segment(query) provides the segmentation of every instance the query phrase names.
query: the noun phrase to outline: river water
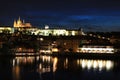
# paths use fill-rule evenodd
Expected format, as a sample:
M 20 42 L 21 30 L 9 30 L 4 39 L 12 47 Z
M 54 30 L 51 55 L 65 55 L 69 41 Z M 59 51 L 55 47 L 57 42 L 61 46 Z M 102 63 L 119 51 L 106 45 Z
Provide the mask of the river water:
M 33 56 L 29 57 L 16 57 L 12 59 L 6 59 L 8 58 L 0 59 L 0 80 L 120 80 L 120 61 L 118 60 L 102 60 L 88 59 L 70 58 L 57 57 L 43 56 Z

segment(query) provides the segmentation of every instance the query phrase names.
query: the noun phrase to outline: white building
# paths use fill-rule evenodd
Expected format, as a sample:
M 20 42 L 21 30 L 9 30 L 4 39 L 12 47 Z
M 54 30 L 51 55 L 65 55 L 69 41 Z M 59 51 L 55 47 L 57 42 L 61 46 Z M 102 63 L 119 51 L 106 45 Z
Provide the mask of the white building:
M 78 48 L 78 52 L 85 53 L 114 53 L 115 51 L 113 47 L 114 46 L 104 46 L 96 45 L 98 46 L 90 45 L 83 45 L 83 47 Z

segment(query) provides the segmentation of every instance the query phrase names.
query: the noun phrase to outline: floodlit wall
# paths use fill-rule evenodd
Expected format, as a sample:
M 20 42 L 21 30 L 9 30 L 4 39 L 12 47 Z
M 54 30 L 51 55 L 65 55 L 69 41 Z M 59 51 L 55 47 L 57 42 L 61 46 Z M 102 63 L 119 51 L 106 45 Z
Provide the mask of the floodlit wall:
M 51 36 L 49 35 L 53 36 L 72 36 L 81 35 L 83 34 L 78 34 L 81 32 L 77 30 L 73 30 L 59 29 L 41 29 L 34 27 L 28 27 L 24 28 L 20 27 L 0 27 L 0 33 L 4 33 L 5 31 L 9 31 L 10 33 L 19 32 L 23 32 L 21 31 L 25 32 L 25 31 L 35 35 L 36 35 Z
M 114 53 L 114 48 L 111 46 L 85 46 L 87 47 L 84 46 L 80 48 L 78 48 L 78 52 L 87 53 Z
M 14 33 L 14 28 L 8 27 L 0 27 L 0 33 Z
M 40 29 L 36 30 L 35 32 L 32 32 L 36 35 L 37 35 L 50 36 L 48 35 L 57 36 L 61 36 L 59 35 L 66 36 L 72 36 L 79 35 L 78 31 L 72 30 L 74 31 L 71 31 L 63 29 Z

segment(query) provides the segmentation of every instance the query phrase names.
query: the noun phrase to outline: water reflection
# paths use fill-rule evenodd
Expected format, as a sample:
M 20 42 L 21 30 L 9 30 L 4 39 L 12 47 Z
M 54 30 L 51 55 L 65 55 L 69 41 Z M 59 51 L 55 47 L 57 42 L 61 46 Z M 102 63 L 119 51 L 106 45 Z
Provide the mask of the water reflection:
M 104 73 L 108 72 L 112 72 L 114 70 L 115 66 L 116 65 L 114 61 L 108 60 L 98 60 L 82 59 L 66 58 L 55 57 L 47 56 L 33 56 L 29 57 L 16 57 L 11 61 L 12 63 L 12 72 L 13 80 L 22 80 L 22 79 L 20 78 L 25 77 L 27 77 L 23 75 L 29 75 L 27 76 L 31 77 L 33 76 L 28 76 L 34 73 L 36 77 L 36 74 L 40 75 L 37 77 L 42 78 L 50 79 L 48 77 L 52 78 L 49 80 L 53 80 L 53 75 L 55 78 L 56 74 L 58 77 L 63 74 L 67 76 L 67 74 L 73 74 L 71 75 L 76 76 L 75 74 L 79 75 L 80 74 L 83 72 L 87 73 L 86 70 L 88 71 L 92 71 L 93 74 L 95 71 L 100 72 L 104 72 Z M 29 80 L 35 80 L 30 78 Z M 46 75 L 46 77 L 45 77 L 42 75 Z M 28 79 L 23 79 L 23 80 L 27 80 Z M 64 80 L 68 80 L 66 79 L 61 79 Z M 59 78 L 55 79 L 57 80 Z M 86 75 L 85 73 L 84 75 Z
M 13 68 L 14 66 L 16 70 L 19 69 L 15 67 L 21 67 L 20 66 L 20 65 L 33 64 L 36 62 L 36 64 L 35 64 L 37 67 L 37 71 L 39 71 L 41 73 L 50 72 L 52 70 L 54 72 L 55 72 L 57 68 L 58 58 L 55 57 L 53 58 L 49 56 L 39 56 L 35 57 L 14 57 L 16 58 L 12 60 L 12 62 Z
M 13 66 L 22 64 L 33 63 L 35 59 L 35 57 L 14 57 L 16 58 L 12 60 L 12 62 Z
M 40 63 L 37 65 L 39 65 L 37 69 L 37 70 L 40 74 L 44 73 L 49 72 L 51 71 L 52 63 L 52 58 L 49 56 L 40 56 Z
M 88 70 L 92 69 L 102 71 L 100 70 L 105 70 L 109 71 L 109 70 L 113 69 L 114 65 L 114 62 L 110 60 L 95 60 L 81 59 L 77 59 L 73 60 L 66 58 L 58 59 L 57 57 L 43 56 L 39 56 L 35 57 L 16 57 L 16 58 L 12 60 L 12 63 L 13 67 L 19 67 L 21 67 L 17 65 L 35 64 L 37 67 L 37 71 L 41 72 L 42 73 L 53 71 L 54 73 L 57 69 L 57 68 L 61 67 L 62 69 L 67 69 L 73 67 L 85 69 L 89 69 Z M 17 69 L 19 68 L 15 68 Z M 63 65 L 63 68 L 62 67 Z M 81 67 L 78 67 L 79 66 Z
M 57 57 L 53 58 L 53 72 L 55 72 L 57 68 L 58 59 L 56 58 Z
M 12 68 L 13 80 L 19 80 L 20 78 L 20 67 L 18 66 L 16 66 Z
M 107 71 L 111 70 L 114 66 L 114 62 L 109 60 L 92 60 L 82 59 L 78 59 L 77 62 L 77 64 L 81 66 L 83 70 L 84 69 L 87 68 L 88 70 L 92 69 L 96 70 L 97 69 L 100 71 L 104 69 L 108 70 Z

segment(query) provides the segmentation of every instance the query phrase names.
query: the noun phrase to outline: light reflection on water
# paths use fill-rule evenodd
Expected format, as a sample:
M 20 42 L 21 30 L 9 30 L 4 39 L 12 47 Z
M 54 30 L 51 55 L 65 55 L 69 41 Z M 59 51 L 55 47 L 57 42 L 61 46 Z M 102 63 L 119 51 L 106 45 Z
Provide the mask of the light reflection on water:
M 64 75 L 64 73 L 67 73 L 65 72 L 64 71 L 68 70 L 66 71 L 70 72 L 69 71 L 74 73 L 72 74 L 77 74 L 73 72 L 78 72 L 82 73 L 80 72 L 84 71 L 88 70 L 86 71 L 92 70 L 93 72 L 97 71 L 99 72 L 104 71 L 108 72 L 113 70 L 115 66 L 115 65 L 114 61 L 108 60 L 100 60 L 84 59 L 78 59 L 66 58 L 62 58 L 47 56 L 39 56 L 33 57 L 35 56 L 31 57 L 33 56 L 29 57 L 16 57 L 13 59 L 12 59 L 11 63 L 12 61 L 12 69 L 13 79 L 16 80 L 22 80 L 21 78 L 21 74 L 25 72 L 23 71 L 26 71 L 27 68 L 29 68 L 28 72 L 29 70 L 30 72 L 28 73 L 34 72 L 39 74 L 40 76 L 46 73 L 49 73 L 51 76 L 51 72 L 53 75 L 53 73 L 55 74 L 59 74 L 59 70 L 61 72 L 62 70 Z M 27 67 L 26 69 L 26 64 L 27 66 Z
M 96 70 L 97 69 L 100 71 L 104 69 L 108 71 L 112 69 L 114 66 L 114 62 L 110 60 L 92 60 L 82 59 L 78 59 L 77 62 L 77 64 L 81 66 L 83 70 L 84 69 L 87 68 L 88 70 L 92 69 Z
M 58 58 L 56 57 L 53 58 L 49 56 L 38 56 L 36 57 L 14 57 L 16 58 L 12 60 L 13 67 L 21 67 L 18 65 L 23 64 L 21 65 L 26 65 L 27 63 L 31 64 L 35 62 L 36 60 L 38 67 L 38 69 L 36 69 L 42 73 L 49 72 L 52 70 L 54 73 L 57 69 L 57 64 L 59 64 L 58 62 Z M 88 69 L 88 70 L 92 69 L 96 70 L 96 69 L 100 71 L 104 69 L 108 71 L 112 69 L 113 69 L 114 65 L 114 62 L 110 60 L 95 60 L 81 59 L 76 59 L 73 64 L 73 66 L 75 65 L 80 66 L 80 68 L 84 69 Z M 63 59 L 64 61 L 63 60 L 63 65 L 64 69 L 66 69 L 70 66 L 69 65 L 70 62 L 68 58 Z
M 31 65 L 35 63 L 36 62 L 38 62 L 34 65 L 38 65 L 37 70 L 38 71 L 41 73 L 50 72 L 52 67 L 53 72 L 55 72 L 57 68 L 57 64 L 58 58 L 55 57 L 53 58 L 49 56 L 39 56 L 35 57 L 14 57 L 16 58 L 12 60 L 12 62 L 13 68 L 14 66 L 16 70 L 15 71 L 19 68 L 16 68 L 17 67 L 15 66 L 20 67 L 20 65 L 22 65 L 31 64 Z

